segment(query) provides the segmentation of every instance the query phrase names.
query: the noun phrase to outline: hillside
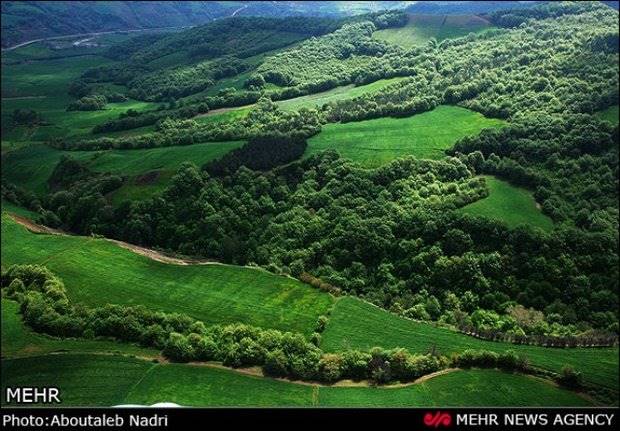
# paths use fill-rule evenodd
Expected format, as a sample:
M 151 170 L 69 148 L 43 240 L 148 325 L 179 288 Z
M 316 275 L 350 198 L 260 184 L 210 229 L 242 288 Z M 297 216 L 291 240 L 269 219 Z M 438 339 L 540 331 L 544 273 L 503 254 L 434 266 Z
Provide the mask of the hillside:
M 236 16 L 338 16 L 372 12 L 384 9 L 391 9 L 407 3 L 398 1 L 378 2 L 302 2 L 288 1 L 280 2 L 277 6 L 268 1 L 248 2 L 234 2 L 218 1 L 158 2 L 150 1 L 144 2 L 130 1 L 108 2 L 99 1 L 93 2 L 76 1 L 68 5 L 57 2 L 41 1 L 8 1 L 2 3 L 2 47 L 4 48 L 35 39 L 97 32 L 172 27 L 187 27 L 206 23 L 215 19 Z
M 75 406 L 169 402 L 190 406 L 301 406 L 400 407 L 423 406 L 614 406 L 618 404 L 619 269 L 619 11 L 602 2 L 3 2 L 3 46 L 38 35 L 39 40 L 2 50 L 1 196 L 2 200 L 2 386 L 40 382 L 66 387 L 66 402 Z M 56 36 L 81 30 L 89 35 Z
M 296 280 L 272 275 L 260 269 L 231 266 L 217 264 L 181 266 L 158 262 L 125 249 L 105 240 L 92 240 L 81 237 L 32 234 L 3 214 L 2 219 L 2 265 L 26 263 L 42 263 L 62 276 L 67 286 L 69 298 L 77 302 L 90 305 L 119 304 L 124 305 L 141 304 L 155 310 L 186 313 L 207 323 L 225 323 L 244 322 L 263 327 L 297 331 L 308 335 L 312 332 L 319 314 L 324 314 L 331 304 L 330 298 Z M 8 245 L 17 241 L 23 242 L 22 250 L 16 250 Z M 96 260 L 96 273 L 79 269 L 91 267 Z M 105 293 L 97 280 L 106 280 Z M 165 286 L 163 293 L 157 286 Z

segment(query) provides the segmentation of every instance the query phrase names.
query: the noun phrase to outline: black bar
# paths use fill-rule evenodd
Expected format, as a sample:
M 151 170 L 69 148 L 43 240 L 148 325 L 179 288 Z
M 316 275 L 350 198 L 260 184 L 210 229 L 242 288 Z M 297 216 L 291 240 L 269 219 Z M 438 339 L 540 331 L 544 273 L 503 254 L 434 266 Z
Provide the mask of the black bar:
M 62 429 L 81 430 L 104 429 L 108 428 L 137 430 L 196 429 L 220 428 L 219 424 L 233 425 L 248 424 L 252 427 L 277 424 L 317 426 L 332 426 L 338 423 L 345 423 L 349 426 L 379 424 L 385 429 L 405 426 L 407 430 L 452 430 L 473 429 L 477 430 L 576 429 L 616 429 L 618 408 L 432 408 L 384 409 L 297 408 L 261 409 L 233 408 L 38 408 L 4 408 L 0 409 L 2 414 L 2 429 L 19 429 L 58 430 Z M 135 425 L 136 418 L 142 418 L 145 422 Z

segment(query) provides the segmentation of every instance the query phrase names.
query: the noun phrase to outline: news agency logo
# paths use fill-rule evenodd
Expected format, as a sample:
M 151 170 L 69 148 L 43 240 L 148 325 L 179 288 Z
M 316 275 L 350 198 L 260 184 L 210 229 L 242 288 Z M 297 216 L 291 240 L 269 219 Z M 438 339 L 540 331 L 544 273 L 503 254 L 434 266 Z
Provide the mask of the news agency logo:
M 426 426 L 432 428 L 447 427 L 451 426 L 452 422 L 452 418 L 451 413 L 438 411 L 434 413 L 428 411 L 424 416 L 423 421 Z

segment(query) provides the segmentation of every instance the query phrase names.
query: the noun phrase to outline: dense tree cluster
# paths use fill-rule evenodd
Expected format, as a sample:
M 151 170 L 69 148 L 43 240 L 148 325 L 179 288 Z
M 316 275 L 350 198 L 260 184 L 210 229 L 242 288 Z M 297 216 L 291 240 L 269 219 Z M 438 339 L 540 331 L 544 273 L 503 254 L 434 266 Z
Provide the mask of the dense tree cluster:
M 49 145 L 66 150 L 88 150 L 146 148 L 180 145 L 188 145 L 205 142 L 251 139 L 265 143 L 272 142 L 262 148 L 289 142 L 288 149 L 281 148 L 283 154 L 294 148 L 298 148 L 283 158 L 290 161 L 293 153 L 300 157 L 300 145 L 306 145 L 301 141 L 319 132 L 321 127 L 321 117 L 316 110 L 285 111 L 280 109 L 269 98 L 262 98 L 248 115 L 240 120 L 218 123 L 200 123 L 194 120 L 173 119 L 167 116 L 168 110 L 156 111 L 150 115 L 160 118 L 157 123 L 155 132 L 132 136 L 123 136 L 116 138 L 107 137 L 75 141 L 71 140 L 56 140 L 49 142 Z M 113 123 L 105 123 L 100 127 L 106 131 L 115 130 L 117 124 L 134 121 L 140 121 L 144 116 L 127 115 L 122 119 Z M 181 109 L 177 113 L 192 112 L 188 107 L 188 111 Z M 272 148 L 272 157 L 278 148 Z M 208 110 L 208 106 L 200 105 L 204 109 Z M 276 166 L 274 161 L 270 166 Z
M 235 58 L 222 58 L 224 59 L 208 60 L 189 66 L 183 66 L 156 71 L 141 75 L 128 83 L 130 97 L 138 99 L 152 101 L 159 101 L 179 98 L 200 92 L 214 85 L 215 81 L 242 73 L 248 68 L 249 64 Z
M 408 115 L 432 108 L 438 103 L 459 104 L 493 117 L 512 118 L 519 113 L 538 112 L 542 111 L 553 113 L 578 112 L 590 113 L 618 102 L 618 83 L 617 14 L 604 5 L 588 2 L 586 6 L 548 6 L 566 12 L 549 17 L 541 12 L 539 20 L 532 20 L 512 30 L 492 30 L 478 35 L 472 34 L 462 38 L 445 40 L 438 45 L 433 39 L 425 46 L 407 50 L 391 48 L 382 57 L 371 60 L 356 72 L 355 82 L 363 83 L 394 76 L 411 76 L 412 78 L 387 87 L 380 92 L 330 104 L 328 121 L 352 121 L 389 115 Z M 516 12 L 537 14 L 538 7 Z
M 209 110 L 209 106 L 205 103 L 198 103 L 179 107 L 175 107 L 167 110 L 165 105 L 161 105 L 157 110 L 151 110 L 140 113 L 130 109 L 123 113 L 119 114 L 119 118 L 115 120 L 111 120 L 104 123 L 97 124 L 93 129 L 93 134 L 99 134 L 132 129 L 152 125 L 160 121 L 167 119 L 189 119 L 201 114 L 206 114 Z
M 106 220 L 111 223 L 118 221 L 114 217 L 114 210 L 105 196 L 109 193 L 119 188 L 123 184 L 123 179 L 117 175 L 93 172 L 82 162 L 63 155 L 48 179 L 48 183 L 51 193 L 45 197 L 43 205 L 37 210 L 41 214 L 40 221 L 45 224 L 52 227 L 62 226 L 69 230 L 83 232 L 92 229 L 93 220 Z M 33 206 L 32 201 L 29 206 Z
M 353 71 L 367 63 L 371 57 L 380 57 L 391 48 L 385 43 L 371 38 L 372 33 L 376 30 L 375 25 L 369 21 L 351 24 L 347 24 L 334 32 L 321 37 L 303 42 L 298 47 L 278 53 L 268 58 L 257 68 L 255 73 L 261 75 L 265 81 L 281 86 L 294 86 L 311 82 L 326 82 L 327 88 L 350 83 L 352 79 Z
M 305 37 L 321 35 L 335 30 L 338 26 L 338 21 L 326 18 L 299 17 L 277 18 L 249 17 L 240 17 L 219 20 L 202 26 L 198 26 L 176 34 L 169 35 L 152 44 L 145 49 L 135 52 L 131 60 L 140 63 L 149 63 L 170 54 L 187 51 L 190 57 L 207 58 L 214 58 L 226 55 L 233 55 L 239 58 L 245 58 L 290 44 Z
M 108 102 L 107 98 L 102 95 L 91 95 L 82 97 L 78 100 L 71 103 L 67 106 L 67 111 L 89 111 L 104 110 Z
M 285 46 L 312 36 L 318 36 L 335 30 L 341 24 L 336 20 L 321 18 L 293 17 L 285 19 L 248 17 L 239 17 L 221 20 L 174 34 L 164 35 L 144 35 L 135 37 L 109 50 L 108 55 L 121 63 L 103 66 L 88 70 L 72 85 L 71 94 L 81 93 L 78 97 L 86 96 L 85 87 L 98 82 L 111 82 L 127 86 L 131 97 L 142 100 L 157 101 L 183 97 L 200 92 L 211 86 L 220 79 L 237 75 L 255 66 L 255 62 L 243 59 Z M 387 25 L 394 21 L 394 17 L 387 17 L 381 21 Z
M 386 87 L 380 91 L 348 100 L 332 102 L 325 107 L 324 121 L 355 121 L 389 115 L 394 116 L 410 115 L 432 109 L 439 104 L 459 104 L 493 117 L 512 118 L 519 113 L 547 112 L 551 113 L 578 112 L 590 113 L 618 102 L 618 49 L 617 16 L 606 6 L 589 3 L 585 6 L 561 5 L 533 7 L 519 12 L 534 14 L 532 19 L 514 29 L 498 29 L 457 39 L 448 39 L 439 44 L 432 39 L 426 46 L 407 50 L 375 40 L 370 37 L 376 26 L 369 21 L 351 23 L 330 34 L 306 41 L 296 47 L 266 58 L 247 81 L 247 90 L 239 90 L 189 101 L 194 104 L 204 102 L 213 108 L 254 103 L 265 93 L 275 101 L 327 90 L 336 86 L 354 82 L 359 85 L 394 76 L 406 76 L 410 78 Z M 268 81 L 283 87 L 276 89 L 263 89 Z M 550 15 L 544 12 L 546 7 L 564 12 Z
M 618 230 L 618 127 L 585 114 L 565 115 L 535 115 L 519 118 L 503 129 L 484 130 L 479 136 L 464 138 L 456 143 L 451 153 L 459 154 L 463 161 L 478 172 L 499 175 L 514 183 L 535 190 L 535 196 L 545 213 L 558 222 L 568 222 L 580 228 L 614 235 Z
M 422 355 L 411 354 L 403 349 L 386 350 L 376 347 L 367 352 L 352 350 L 328 354 L 299 334 L 263 329 L 242 324 L 205 326 L 202 322 L 185 315 L 149 311 L 142 306 L 128 307 L 109 305 L 93 308 L 71 304 L 62 281 L 43 266 L 31 265 L 14 265 L 2 272 L 1 283 L 3 295 L 19 302 L 25 322 L 37 331 L 61 337 L 112 338 L 161 349 L 165 356 L 176 361 L 219 361 L 230 367 L 262 366 L 265 373 L 272 376 L 332 382 L 342 379 L 369 380 L 378 383 L 387 383 L 395 381 L 410 381 L 447 367 L 451 363 L 465 367 L 472 366 L 527 371 L 529 367 L 526 359 L 510 351 L 500 354 L 483 351 L 466 351 L 461 355 L 456 354 L 450 359 L 430 354 Z
M 40 113 L 34 110 L 30 109 L 24 109 L 20 108 L 14 110 L 11 114 L 11 121 L 14 126 L 33 126 L 43 124 L 44 122 Z
M 115 44 L 107 49 L 104 54 L 108 58 L 119 61 L 126 60 L 138 52 L 149 48 L 168 35 L 164 32 L 160 33 L 154 33 L 140 34 L 128 39 Z

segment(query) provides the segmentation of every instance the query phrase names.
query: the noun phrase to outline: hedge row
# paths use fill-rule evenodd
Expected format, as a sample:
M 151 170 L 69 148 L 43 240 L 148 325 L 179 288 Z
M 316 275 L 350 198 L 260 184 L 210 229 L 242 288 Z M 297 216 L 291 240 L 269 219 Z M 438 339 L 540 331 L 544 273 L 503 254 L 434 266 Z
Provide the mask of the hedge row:
M 509 352 L 501 354 L 483 351 L 466 351 L 451 358 L 433 354 L 412 354 L 403 349 L 372 348 L 369 352 L 351 350 L 335 353 L 325 353 L 318 347 L 320 335 L 313 337 L 314 344 L 300 334 L 260 328 L 242 324 L 205 326 L 203 322 L 182 314 L 153 312 L 142 306 L 129 307 L 113 305 L 92 308 L 70 304 L 63 282 L 46 268 L 38 265 L 14 265 L 2 272 L 1 282 L 3 295 L 19 302 L 24 319 L 34 330 L 56 336 L 85 338 L 110 337 L 160 349 L 167 358 L 177 362 L 200 361 L 219 361 L 230 367 L 261 366 L 267 375 L 297 379 L 333 382 L 341 379 L 368 380 L 378 383 L 397 381 L 409 381 L 450 366 L 469 367 L 474 366 L 526 371 L 528 367 L 526 359 Z

